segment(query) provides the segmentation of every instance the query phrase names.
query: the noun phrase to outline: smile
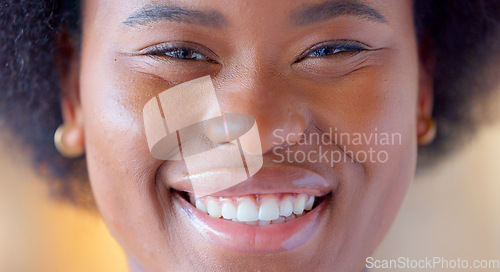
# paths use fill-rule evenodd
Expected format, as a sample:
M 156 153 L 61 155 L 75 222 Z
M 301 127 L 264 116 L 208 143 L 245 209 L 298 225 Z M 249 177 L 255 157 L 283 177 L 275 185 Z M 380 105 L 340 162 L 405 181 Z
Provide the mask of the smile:
M 263 226 L 264 225 L 285 223 L 301 216 L 312 210 L 314 205 L 320 202 L 322 198 L 318 198 L 304 194 L 290 194 L 264 194 L 235 197 L 216 197 L 208 196 L 197 199 L 193 196 L 189 195 L 190 199 L 190 203 L 202 212 L 216 218 L 253 225 Z
M 238 253 L 253 254 L 264 254 L 277 253 L 294 249 L 310 240 L 325 220 L 323 214 L 327 212 L 333 197 L 332 189 L 336 186 L 317 173 L 297 167 L 280 166 L 278 167 L 265 167 L 257 174 L 247 181 L 212 195 L 196 198 L 194 193 L 186 189 L 186 179 L 181 179 L 171 183 L 174 203 L 183 213 L 198 232 L 218 247 Z

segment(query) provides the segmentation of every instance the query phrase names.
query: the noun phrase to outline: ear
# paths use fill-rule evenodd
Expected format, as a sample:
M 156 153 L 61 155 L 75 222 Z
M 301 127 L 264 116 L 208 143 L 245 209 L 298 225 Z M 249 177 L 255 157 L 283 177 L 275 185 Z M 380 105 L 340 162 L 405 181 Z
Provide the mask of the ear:
M 83 122 L 80 99 L 79 81 L 80 67 L 80 55 L 78 51 L 78 47 L 75 41 L 68 31 L 62 30 L 56 40 L 56 47 L 57 51 L 56 64 L 58 71 L 60 81 L 61 93 L 61 112 L 65 129 L 61 140 L 65 147 L 72 150 L 79 150 L 84 148 L 84 135 Z
M 419 87 L 417 111 L 417 135 L 419 139 L 424 138 L 430 134 L 430 130 L 433 130 L 431 123 L 433 121 L 432 114 L 434 97 L 433 86 L 434 81 L 433 74 L 435 61 L 434 58 L 430 52 L 430 47 L 428 43 L 420 48 L 419 79 Z M 430 140 L 428 136 L 426 142 L 431 142 L 434 138 L 435 135 L 431 135 Z

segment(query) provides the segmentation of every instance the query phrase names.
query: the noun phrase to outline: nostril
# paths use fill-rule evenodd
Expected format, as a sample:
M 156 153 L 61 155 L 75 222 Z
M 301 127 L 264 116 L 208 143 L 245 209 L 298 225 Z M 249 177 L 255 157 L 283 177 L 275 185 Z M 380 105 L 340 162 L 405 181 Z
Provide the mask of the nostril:
M 208 139 L 212 142 L 216 144 L 222 144 L 228 142 L 229 142 L 229 138 L 227 137 L 226 130 L 223 118 L 222 116 L 220 117 L 209 119 L 206 123 L 205 134 Z
M 253 127 L 255 123 L 255 119 L 252 115 L 244 113 L 224 113 L 227 127 L 228 137 L 232 140 L 240 137 L 245 134 Z
M 206 123 L 206 127 L 205 131 L 206 137 L 216 144 L 220 144 L 230 142 L 234 140 L 238 139 L 248 133 L 252 128 L 256 127 L 255 120 L 251 115 L 243 113 L 225 113 L 224 116 L 219 117 L 210 119 Z

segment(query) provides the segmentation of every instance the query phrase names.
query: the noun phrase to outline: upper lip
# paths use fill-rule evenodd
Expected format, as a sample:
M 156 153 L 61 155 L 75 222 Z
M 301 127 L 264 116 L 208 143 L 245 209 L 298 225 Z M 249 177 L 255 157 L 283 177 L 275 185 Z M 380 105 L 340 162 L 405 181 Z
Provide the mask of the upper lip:
M 243 182 L 213 194 L 213 196 L 237 196 L 257 194 L 296 193 L 300 193 L 317 196 L 322 196 L 328 194 L 338 186 L 338 180 L 328 180 L 316 172 L 302 167 L 281 164 L 277 165 L 264 166 L 254 175 Z M 194 194 L 189 177 L 187 173 L 178 175 L 169 173 L 169 171 L 165 171 L 160 173 L 160 179 L 169 187 L 178 191 L 183 191 Z M 216 175 L 223 171 L 231 172 L 232 168 L 226 168 L 222 169 L 215 169 L 201 173 L 209 177 L 211 174 Z

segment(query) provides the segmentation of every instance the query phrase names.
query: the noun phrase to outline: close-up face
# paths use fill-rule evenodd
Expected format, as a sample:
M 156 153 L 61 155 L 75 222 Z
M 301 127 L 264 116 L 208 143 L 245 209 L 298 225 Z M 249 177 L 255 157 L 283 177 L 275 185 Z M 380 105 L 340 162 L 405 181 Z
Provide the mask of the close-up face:
M 412 10 L 413 0 L 371 1 L 278 0 L 274 1 L 146 1 L 88 0 L 83 3 L 81 51 L 76 66 L 73 87 L 66 97 L 65 119 L 83 132 L 90 183 L 99 211 L 111 232 L 125 250 L 131 262 L 148 271 L 359 271 L 383 238 L 397 213 L 415 173 L 417 154 L 417 137 L 425 132 L 425 118 L 430 115 L 432 94 L 419 53 Z M 151 155 L 144 123 L 143 110 L 147 102 L 171 87 L 205 76 L 210 76 L 221 113 L 244 113 L 253 117 L 258 127 L 263 163 L 261 169 L 246 181 L 208 196 L 196 197 L 189 181 L 193 174 L 182 160 L 158 160 Z M 206 170 L 207 179 L 215 172 L 230 175 L 232 170 L 230 164 L 225 168 Z M 226 130 L 238 129 L 238 125 L 228 123 Z M 280 217 L 266 216 L 279 209 Z M 182 117 L 184 112 L 168 112 Z

